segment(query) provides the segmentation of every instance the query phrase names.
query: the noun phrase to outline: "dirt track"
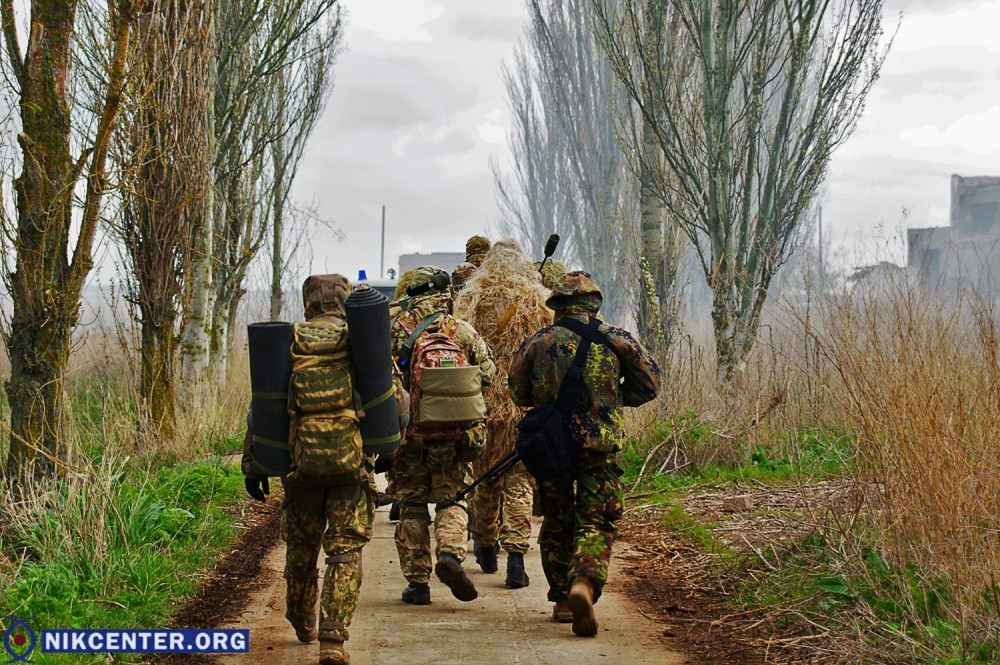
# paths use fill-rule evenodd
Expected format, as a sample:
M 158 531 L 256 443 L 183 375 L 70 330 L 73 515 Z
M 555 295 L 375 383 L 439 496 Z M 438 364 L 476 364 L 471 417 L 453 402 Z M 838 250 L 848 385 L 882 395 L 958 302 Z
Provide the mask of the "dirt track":
M 465 564 L 479 591 L 479 599 L 470 603 L 459 603 L 436 578 L 431 582 L 432 605 L 419 607 L 403 604 L 398 596 L 405 584 L 399 568 L 392 536 L 394 526 L 387 519 L 387 507 L 377 511 L 374 540 L 364 549 L 364 581 L 358 610 L 351 628 L 351 639 L 347 644 L 353 665 L 397 663 L 512 663 L 588 665 L 622 663 L 668 665 L 685 663 L 684 656 L 669 651 L 661 634 L 663 628 L 640 613 L 622 594 L 619 561 L 612 562 L 611 581 L 596 608 L 600 627 L 597 638 L 579 638 L 572 634 L 569 625 L 552 623 L 537 546 L 525 558 L 532 585 L 525 589 L 511 590 L 504 585 L 504 555 L 500 559 L 500 572 L 493 575 L 482 574 L 471 555 Z M 240 617 L 222 627 L 250 628 L 251 655 L 216 658 L 217 663 L 265 663 L 277 665 L 318 662 L 318 645 L 299 645 L 284 617 L 283 545 L 279 543 L 269 554 L 261 573 L 271 582 L 253 596 Z

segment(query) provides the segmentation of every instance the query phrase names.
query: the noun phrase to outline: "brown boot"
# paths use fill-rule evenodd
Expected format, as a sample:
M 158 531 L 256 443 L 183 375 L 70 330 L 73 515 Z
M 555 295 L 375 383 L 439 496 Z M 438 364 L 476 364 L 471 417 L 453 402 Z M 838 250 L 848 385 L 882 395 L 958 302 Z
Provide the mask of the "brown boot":
M 596 636 L 598 626 L 593 607 L 593 588 L 587 579 L 576 579 L 573 584 L 567 600 L 568 605 L 572 613 L 572 630 L 574 634 L 581 636 Z
M 560 623 L 571 623 L 573 620 L 573 614 L 567 601 L 557 601 L 553 607 L 552 616 L 553 621 Z
M 343 641 L 322 639 L 320 642 L 320 665 L 347 665 L 350 661 L 350 656 L 345 650 Z
M 295 632 L 296 636 L 301 643 L 310 643 L 316 641 L 318 634 L 316 623 L 316 616 L 314 612 L 312 616 L 302 621 L 290 620 Z

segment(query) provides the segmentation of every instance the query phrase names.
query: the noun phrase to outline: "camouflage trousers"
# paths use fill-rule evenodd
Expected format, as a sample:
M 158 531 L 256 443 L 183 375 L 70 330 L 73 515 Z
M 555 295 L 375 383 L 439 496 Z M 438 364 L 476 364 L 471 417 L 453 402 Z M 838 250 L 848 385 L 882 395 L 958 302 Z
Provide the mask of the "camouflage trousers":
M 393 479 L 396 496 L 400 501 L 400 518 L 395 531 L 395 542 L 403 575 L 410 583 L 429 583 L 433 565 L 430 546 L 431 519 L 428 504 L 441 502 L 452 497 L 471 482 L 471 463 L 457 459 L 455 442 L 439 442 L 419 444 L 409 440 L 397 454 L 393 469 Z M 435 558 L 443 553 L 453 554 L 462 562 L 466 556 L 468 516 L 463 504 L 436 510 L 433 522 L 434 535 L 436 543 Z
M 375 501 L 371 484 L 321 487 L 298 487 L 286 485 L 282 508 L 281 535 L 286 543 L 286 562 L 284 572 L 287 586 L 286 599 L 286 618 L 295 626 L 311 627 L 310 622 L 315 621 L 315 609 L 319 593 L 317 562 L 321 545 L 326 555 L 326 570 L 323 581 L 320 603 L 319 630 L 320 638 L 346 641 L 349 637 L 349 627 L 356 609 L 362 580 L 362 547 L 371 540 Z
M 522 553 L 526 552 L 531 548 L 529 544 L 534 487 L 532 478 L 522 464 L 518 463 L 514 468 L 502 477 L 498 483 L 481 483 L 474 491 L 471 504 L 471 533 L 476 542 L 485 547 L 493 546 L 498 540 L 506 552 Z
M 615 462 L 614 454 L 587 452 L 579 452 L 574 473 L 540 482 L 539 487 L 541 505 L 544 518 L 538 539 L 544 572 L 549 585 L 548 599 L 553 602 L 565 600 L 572 584 L 577 578 L 584 578 L 591 582 L 597 601 L 607 578 L 612 546 L 618 531 L 616 525 L 623 513 L 624 500 L 620 469 Z

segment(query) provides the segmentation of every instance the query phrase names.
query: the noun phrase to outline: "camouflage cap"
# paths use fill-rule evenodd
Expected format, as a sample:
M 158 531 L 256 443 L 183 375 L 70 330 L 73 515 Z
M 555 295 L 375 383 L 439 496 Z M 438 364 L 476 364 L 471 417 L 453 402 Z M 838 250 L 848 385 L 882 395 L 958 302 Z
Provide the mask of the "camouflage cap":
M 471 263 L 477 267 L 481 264 L 484 257 L 491 247 L 491 243 L 489 239 L 483 236 L 478 235 L 474 235 L 467 240 L 466 245 L 466 261 Z
M 418 296 L 435 292 L 447 292 L 450 284 L 450 277 L 448 273 L 434 266 L 423 266 L 416 269 L 407 289 L 407 294 L 411 296 Z
M 599 286 L 589 273 L 585 271 L 573 271 L 565 274 L 552 288 L 552 292 L 546 301 L 546 305 L 551 309 L 559 311 L 577 309 L 597 314 L 603 301 L 603 296 Z
M 335 318 L 344 319 L 346 315 L 343 304 L 352 289 L 350 281 L 342 275 L 336 274 L 314 275 L 307 277 L 303 285 L 303 301 L 306 319 L 311 319 L 321 316 L 331 316 Z

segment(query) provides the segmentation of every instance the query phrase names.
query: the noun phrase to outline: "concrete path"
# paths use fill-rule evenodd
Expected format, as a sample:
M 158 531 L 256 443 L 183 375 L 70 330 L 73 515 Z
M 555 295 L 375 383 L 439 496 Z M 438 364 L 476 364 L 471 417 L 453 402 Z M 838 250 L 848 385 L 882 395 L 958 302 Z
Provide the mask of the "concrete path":
M 417 664 L 536 664 L 609 665 L 619 663 L 638 665 L 680 665 L 686 661 L 682 655 L 668 651 L 658 626 L 638 611 L 622 594 L 614 576 L 622 569 L 612 562 L 611 580 L 596 608 L 600 629 L 597 638 L 574 637 L 568 624 L 554 624 L 536 544 L 525 557 L 531 586 L 513 591 L 504 585 L 505 555 L 500 554 L 500 571 L 492 576 L 482 573 L 471 554 L 464 565 L 479 590 L 479 599 L 465 604 L 453 598 L 448 588 L 433 577 L 431 584 L 432 605 L 418 607 L 403 603 L 399 598 L 404 585 L 393 540 L 394 524 L 388 522 L 388 508 L 380 508 L 376 514 L 374 539 L 363 551 L 364 579 L 358 611 L 350 628 L 351 638 L 347 644 L 353 665 L 408 663 Z M 253 663 L 281 665 L 318 662 L 318 645 L 300 645 L 284 617 L 283 543 L 270 553 L 265 571 L 273 583 L 255 595 L 239 620 L 224 627 L 250 628 L 251 655 L 216 658 L 218 664 Z

